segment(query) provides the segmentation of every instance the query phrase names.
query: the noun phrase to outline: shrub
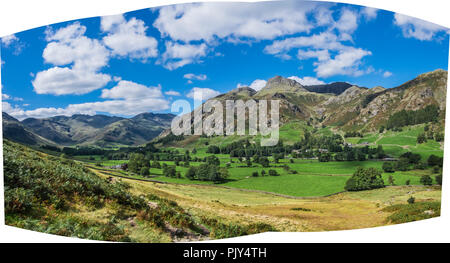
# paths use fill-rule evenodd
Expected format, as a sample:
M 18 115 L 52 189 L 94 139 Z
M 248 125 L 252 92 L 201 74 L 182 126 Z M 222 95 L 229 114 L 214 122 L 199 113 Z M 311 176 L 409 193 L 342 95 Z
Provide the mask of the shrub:
M 391 173 L 395 172 L 394 166 L 392 162 L 384 162 L 382 168 L 385 171 L 383 172 Z
M 252 174 L 253 177 L 258 177 L 259 175 L 257 171 L 254 171 Z
M 423 175 L 420 180 L 420 181 L 423 185 L 428 186 L 432 185 L 433 182 L 432 179 L 429 175 Z
M 407 201 L 408 204 L 414 204 L 415 203 L 415 199 L 412 195 Z
M 408 180 L 410 179 L 406 180 L 405 185 L 410 185 L 410 180 Z
M 436 179 L 437 184 L 442 185 L 442 174 L 438 174 L 440 175 L 435 176 L 435 181 Z
M 279 176 L 278 172 L 275 170 L 270 169 L 268 173 L 270 176 Z

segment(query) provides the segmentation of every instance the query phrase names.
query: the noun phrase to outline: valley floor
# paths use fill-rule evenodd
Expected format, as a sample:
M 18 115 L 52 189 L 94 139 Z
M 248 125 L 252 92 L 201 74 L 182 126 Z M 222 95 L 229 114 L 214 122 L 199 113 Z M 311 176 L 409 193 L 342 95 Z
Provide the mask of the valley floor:
M 393 223 L 387 218 L 393 214 L 384 209 L 397 204 L 406 204 L 409 197 L 414 195 L 416 202 L 440 202 L 441 194 L 440 187 L 408 186 L 392 186 L 381 189 L 359 192 L 345 192 L 327 197 L 305 198 L 300 199 L 279 196 L 268 193 L 252 192 L 205 185 L 193 185 L 167 184 L 139 181 L 132 179 L 121 178 L 132 186 L 132 192 L 139 194 L 151 193 L 175 201 L 195 217 L 202 217 L 215 218 L 221 222 L 237 224 L 245 224 L 261 222 L 271 225 L 278 231 L 327 231 L 353 229 L 382 226 Z M 110 177 L 97 170 L 96 173 L 103 177 Z

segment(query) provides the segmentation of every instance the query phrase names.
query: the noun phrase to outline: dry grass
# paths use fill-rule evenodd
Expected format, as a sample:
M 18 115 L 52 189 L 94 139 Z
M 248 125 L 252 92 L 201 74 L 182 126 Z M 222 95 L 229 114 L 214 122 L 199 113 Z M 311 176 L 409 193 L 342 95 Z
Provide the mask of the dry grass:
M 316 198 L 294 199 L 254 192 L 247 192 L 236 189 L 227 189 L 209 186 L 162 184 L 138 181 L 127 179 L 121 179 L 132 185 L 132 192 L 137 194 L 152 193 L 176 202 L 194 216 L 199 218 L 203 216 L 217 218 L 226 223 L 246 224 L 256 222 L 263 222 L 273 226 L 280 231 L 327 231 L 365 228 L 386 225 L 386 219 L 391 213 L 381 211 L 384 207 L 394 204 L 406 203 L 406 201 L 411 195 L 415 196 L 417 201 L 426 200 L 435 200 L 440 201 L 441 189 L 436 187 L 409 186 L 391 187 L 369 191 L 357 192 L 347 192 L 328 197 Z

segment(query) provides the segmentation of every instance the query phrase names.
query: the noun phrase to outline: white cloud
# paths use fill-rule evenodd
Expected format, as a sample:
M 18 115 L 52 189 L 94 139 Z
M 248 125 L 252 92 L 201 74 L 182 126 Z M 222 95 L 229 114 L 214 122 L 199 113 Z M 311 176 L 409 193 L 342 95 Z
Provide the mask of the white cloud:
M 106 89 L 102 90 L 101 98 L 118 99 L 136 99 L 155 98 L 162 97 L 161 86 L 153 87 L 148 87 L 131 81 L 121 80 L 116 86 L 110 89 Z
M 49 42 L 43 52 L 43 57 L 46 63 L 52 64 L 56 66 L 73 65 L 73 68 L 77 70 L 90 71 L 95 71 L 106 65 L 109 59 L 109 52 L 98 40 L 87 38 L 84 34 L 86 27 L 81 25 L 77 22 L 55 32 L 51 32 L 51 29 L 47 30 L 47 39 Z
M 387 78 L 388 77 L 392 76 L 394 74 L 388 71 L 386 71 L 383 73 L 383 77 Z
M 349 48 L 342 51 L 332 59 L 322 62 L 320 61 L 313 64 L 317 66 L 316 67 L 315 71 L 319 77 L 327 77 L 335 75 L 346 75 L 359 76 L 365 73 L 364 71 L 360 69 L 361 59 L 366 56 L 371 55 L 371 52 L 364 50 L 360 48 Z
M 102 17 L 101 22 L 101 28 L 103 32 L 107 32 L 109 34 L 103 38 L 103 41 L 107 47 L 111 48 L 112 54 L 121 57 L 128 56 L 133 59 L 138 59 L 145 60 L 151 57 L 156 57 L 158 54 L 158 44 L 156 39 L 145 34 L 148 28 L 143 21 L 135 18 L 132 18 L 126 21 L 123 15 L 116 15 L 114 16 L 110 16 Z
M 202 99 L 203 100 L 207 100 L 209 99 L 217 96 L 221 93 L 217 91 L 212 89 L 207 88 L 203 88 L 195 87 L 193 88 L 192 88 L 186 96 L 186 97 L 194 99 L 196 99 L 195 95 L 201 95 Z
M 169 101 L 162 96 L 161 87 L 150 87 L 129 81 L 122 80 L 114 87 L 110 89 L 106 89 L 102 90 L 102 98 L 111 99 L 109 100 L 83 103 L 79 104 L 71 104 L 64 108 L 56 108 L 52 107 L 44 108 L 39 108 L 32 110 L 24 110 L 18 107 L 13 107 L 8 103 L 3 105 L 6 112 L 19 119 L 24 119 L 30 117 L 41 118 L 59 115 L 63 115 L 70 116 L 74 114 L 87 114 L 92 115 L 100 113 L 106 113 L 118 115 L 132 116 L 143 112 L 164 110 L 169 108 Z
M 181 94 L 179 92 L 175 91 L 167 91 L 163 94 L 165 94 L 169 96 L 181 96 Z
M 346 8 L 342 8 L 344 9 L 341 9 L 341 16 L 337 22 L 336 23 L 336 27 L 340 32 L 350 34 L 354 32 L 358 26 L 358 14 Z
M 165 67 L 170 70 L 173 70 L 188 64 L 200 62 L 200 59 L 205 56 L 206 56 L 207 52 L 207 47 L 204 43 L 197 45 L 185 44 L 181 44 L 173 42 L 166 42 L 166 48 L 165 52 L 162 57 L 162 60 Z
M 294 80 L 302 85 L 307 86 L 314 85 L 318 85 L 325 84 L 325 82 L 313 77 L 306 76 L 306 77 L 301 78 L 297 76 L 292 76 L 287 78 L 290 79 Z
M 323 49 L 321 50 L 310 50 L 306 51 L 304 50 L 300 50 L 298 51 L 297 56 L 300 60 L 312 58 L 316 58 L 320 61 L 330 60 L 330 55 L 328 51 Z
M 348 75 L 357 76 L 371 72 L 361 69 L 362 62 L 361 59 L 366 56 L 371 54 L 371 52 L 363 49 L 344 45 L 340 42 L 341 39 L 334 33 L 327 31 L 315 35 L 296 37 L 275 41 L 270 45 L 265 47 L 265 52 L 271 54 L 284 54 L 290 50 L 296 48 L 310 48 L 307 50 L 299 49 L 297 53 L 297 58 L 301 60 L 313 58 L 318 60 L 313 63 L 318 77 L 329 77 L 335 75 Z M 334 58 L 332 55 L 333 51 Z
M 362 15 L 369 21 L 377 18 L 378 9 L 369 7 L 363 7 L 361 11 Z
M 14 97 L 4 93 L 2 93 L 2 100 L 8 100 L 19 101 L 23 101 L 23 98 L 18 97 Z
M 18 41 L 18 38 L 13 34 L 14 35 L 10 35 L 2 37 L 1 40 L 2 44 L 6 47 L 8 47 L 14 42 Z
M 312 28 L 312 24 L 308 20 L 306 14 L 313 9 L 314 4 L 310 3 L 289 1 L 289 2 L 244 3 L 215 3 L 185 4 L 166 6 L 159 9 L 159 15 L 153 25 L 161 32 L 163 37 L 169 37 L 175 40 L 187 42 L 198 40 L 203 40 L 209 43 L 214 42 L 218 38 L 233 41 L 245 38 L 250 38 L 256 40 L 269 39 L 288 34 L 292 34 L 302 32 L 306 32 Z
M 396 13 L 394 16 L 394 24 L 400 27 L 402 31 L 404 37 L 409 38 L 415 38 L 422 41 L 429 41 L 433 39 L 433 38 L 438 32 L 447 30 L 445 28 L 438 25 L 408 16 Z
M 264 51 L 269 54 L 274 54 L 272 55 L 283 53 L 295 48 L 310 47 L 317 49 L 321 49 L 338 50 L 345 47 L 338 41 L 338 37 L 332 32 L 327 31 L 321 33 L 308 36 L 293 37 L 275 41 L 272 44 L 265 47 Z
M 255 91 L 259 91 L 260 90 L 266 86 L 267 82 L 266 80 L 256 79 L 250 85 L 246 85 L 242 84 L 241 83 L 237 84 L 237 88 L 244 87 L 249 87 L 255 90 Z
M 186 79 L 191 80 L 195 79 L 196 80 L 206 80 L 207 78 L 208 77 L 204 74 L 197 74 L 189 73 L 182 76 Z
M 78 95 L 85 94 L 103 87 L 111 80 L 110 76 L 105 74 L 73 69 L 65 67 L 64 68 L 58 67 L 54 67 L 37 73 L 35 78 L 32 82 L 34 90 L 37 94 L 44 94 L 61 95 L 74 94 Z
M 97 40 L 88 38 L 84 35 L 86 31 L 86 27 L 77 22 L 54 31 L 51 27 L 46 30 L 46 40 L 49 42 L 43 52 L 43 57 L 46 63 L 53 64 L 55 67 L 39 72 L 35 76 L 32 82 L 35 92 L 39 94 L 46 94 L 59 95 L 74 94 L 78 95 L 85 94 L 97 89 L 104 87 L 111 79 L 109 75 L 97 72 L 103 67 L 106 66 L 110 55 L 109 51 Z

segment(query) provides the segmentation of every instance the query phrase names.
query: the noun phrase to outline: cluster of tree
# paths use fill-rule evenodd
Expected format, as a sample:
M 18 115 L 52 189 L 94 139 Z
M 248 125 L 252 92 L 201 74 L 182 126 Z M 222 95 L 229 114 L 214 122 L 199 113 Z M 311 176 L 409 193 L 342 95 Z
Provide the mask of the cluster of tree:
M 145 157 L 142 153 L 134 153 L 130 155 L 130 158 L 128 164 L 128 170 L 134 173 L 139 174 L 145 177 L 149 176 L 150 172 L 149 170 L 150 168 L 150 160 Z
M 344 135 L 345 138 L 354 137 L 361 137 L 361 138 L 365 136 L 361 133 L 357 131 L 348 131 L 350 132 L 346 132 Z
M 222 168 L 217 165 L 209 163 L 206 163 L 196 167 L 194 166 L 193 166 L 189 168 L 185 175 L 186 178 L 191 180 L 210 181 L 217 183 L 225 181 L 228 176 L 229 176 L 228 171 L 226 168 Z
M 228 154 L 232 157 L 252 157 L 256 155 L 261 156 L 270 156 L 276 153 L 281 153 L 285 154 L 290 152 L 292 150 L 292 146 L 284 146 L 282 140 L 279 140 L 278 144 L 274 146 L 269 147 L 261 146 L 258 144 L 252 144 L 247 140 L 240 140 L 221 147 L 213 145 L 208 146 L 207 153 L 216 154 Z
M 435 105 L 429 105 L 424 108 L 417 110 L 403 110 L 395 113 L 390 116 L 387 122 L 386 127 L 388 129 L 393 129 L 393 128 L 424 123 L 437 121 L 439 114 L 439 107 Z
M 436 142 L 440 142 L 444 140 L 444 134 L 440 132 L 434 132 L 430 130 L 424 132 L 419 134 L 417 138 L 417 143 L 421 144 L 422 143 L 426 142 L 429 140 L 435 140 Z
M 387 156 L 386 155 L 381 145 L 375 148 L 372 148 L 368 146 L 360 147 L 350 147 L 346 145 L 341 152 L 334 153 L 334 154 L 326 152 L 321 153 L 317 153 L 318 160 L 321 162 L 328 162 L 334 159 L 336 161 L 364 161 L 370 159 L 381 159 Z
M 366 168 L 358 167 L 354 174 L 352 176 L 346 183 L 345 190 L 350 191 L 358 191 L 374 189 L 381 188 L 385 187 L 383 179 L 381 175 L 381 171 L 374 168 Z
M 420 169 L 422 170 L 428 167 L 442 167 L 443 163 L 443 158 L 434 155 L 430 155 L 426 162 L 421 161 L 421 155 L 415 153 L 409 152 L 405 152 L 407 153 L 402 154 L 397 161 L 384 162 L 382 167 L 383 171 L 388 173 L 392 173 L 396 171 L 405 171 L 413 169 Z

